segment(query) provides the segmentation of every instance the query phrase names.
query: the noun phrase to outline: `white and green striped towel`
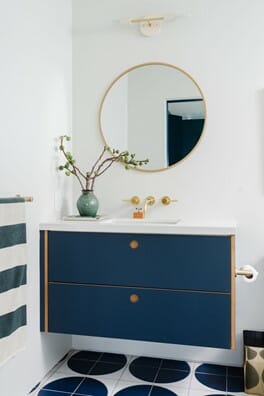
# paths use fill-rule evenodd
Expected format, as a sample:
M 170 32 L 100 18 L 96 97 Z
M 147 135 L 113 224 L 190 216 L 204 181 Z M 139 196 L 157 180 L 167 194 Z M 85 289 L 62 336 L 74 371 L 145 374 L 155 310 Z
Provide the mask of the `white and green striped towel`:
M 25 212 L 25 204 L 23 198 L 0 198 L 0 366 L 19 351 L 25 349 L 26 329 L 26 275 L 27 271 L 26 262 L 26 235 Z

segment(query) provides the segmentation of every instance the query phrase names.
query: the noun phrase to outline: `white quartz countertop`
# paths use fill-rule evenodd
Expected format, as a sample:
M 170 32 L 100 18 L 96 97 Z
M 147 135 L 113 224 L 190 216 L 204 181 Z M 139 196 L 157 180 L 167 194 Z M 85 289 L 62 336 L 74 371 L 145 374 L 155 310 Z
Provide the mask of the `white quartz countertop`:
M 214 223 L 199 223 L 180 221 L 175 224 L 164 224 L 140 222 L 142 220 L 131 220 L 129 224 L 117 224 L 101 220 L 88 221 L 82 220 L 79 221 L 65 220 L 40 224 L 40 230 L 78 232 L 94 232 L 117 233 L 167 234 L 190 235 L 232 235 L 236 233 L 236 225 L 233 223 L 229 223 L 223 224 L 218 222 Z

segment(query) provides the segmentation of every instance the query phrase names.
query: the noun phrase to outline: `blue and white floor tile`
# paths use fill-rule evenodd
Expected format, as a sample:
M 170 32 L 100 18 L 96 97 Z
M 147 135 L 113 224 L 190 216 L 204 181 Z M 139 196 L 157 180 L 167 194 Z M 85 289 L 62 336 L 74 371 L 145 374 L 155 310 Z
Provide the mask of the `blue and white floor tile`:
M 101 380 L 98 378 L 93 378 L 86 376 L 78 375 L 78 374 L 66 376 L 62 373 L 58 373 L 49 378 L 46 383 L 42 384 L 41 390 L 38 393 L 34 393 L 34 396 L 55 396 L 53 392 L 58 392 L 58 396 L 67 396 L 72 395 L 81 396 L 107 396 L 112 395 L 117 382 L 116 380 L 107 379 Z
M 214 389 L 216 394 L 223 392 L 225 395 L 226 393 L 238 395 L 239 393 L 243 393 L 243 368 L 237 368 L 224 366 L 209 364 L 198 364 L 194 366 L 194 371 L 191 382 L 190 389 L 195 390 L 200 390 L 204 392 L 212 392 Z
M 190 384 L 190 378 L 191 366 L 185 362 L 182 362 L 169 360 L 141 357 L 132 359 L 130 363 L 122 375 L 120 380 L 136 384 L 149 383 L 154 383 L 158 385 L 163 386 L 166 384 L 177 384 L 177 388 L 188 388 Z
M 132 357 L 123 355 L 113 354 L 100 354 L 101 356 L 96 359 L 91 356 L 91 357 L 83 352 L 75 354 L 62 365 L 57 371 L 66 375 L 74 375 L 79 374 L 83 376 L 87 376 L 97 378 L 99 378 L 103 381 L 109 379 L 113 379 L 118 380 L 121 376 L 129 363 Z
M 144 357 L 134 357 L 118 354 L 83 351 L 75 351 L 68 355 L 66 361 L 62 361 L 60 365 L 56 366 L 56 371 L 29 396 L 224 396 L 246 396 L 243 392 L 243 368 L 238 368 L 207 364 L 201 364 L 165 359 L 159 359 Z
M 155 384 L 151 384 L 145 383 L 137 384 L 129 382 L 125 382 L 119 381 L 113 392 L 111 396 L 146 396 L 150 395 L 155 396 L 188 396 L 188 389 L 172 389 L 166 385 Z

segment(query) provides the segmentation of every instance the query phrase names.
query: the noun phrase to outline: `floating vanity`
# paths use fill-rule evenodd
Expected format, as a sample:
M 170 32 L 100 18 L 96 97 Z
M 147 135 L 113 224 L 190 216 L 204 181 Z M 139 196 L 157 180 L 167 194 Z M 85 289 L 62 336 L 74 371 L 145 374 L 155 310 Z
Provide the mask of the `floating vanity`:
M 137 220 L 131 223 L 106 221 L 80 222 L 64 221 L 40 225 L 41 331 L 127 339 L 220 348 L 234 348 L 235 340 L 235 248 L 235 226 L 191 226 L 182 222 L 168 223 L 141 223 Z

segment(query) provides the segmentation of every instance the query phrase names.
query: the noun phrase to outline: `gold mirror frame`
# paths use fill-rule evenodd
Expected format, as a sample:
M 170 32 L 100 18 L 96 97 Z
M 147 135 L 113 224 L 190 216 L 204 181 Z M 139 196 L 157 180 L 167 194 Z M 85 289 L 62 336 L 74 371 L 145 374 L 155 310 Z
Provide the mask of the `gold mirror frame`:
M 102 113 L 104 104 L 106 99 L 109 92 L 117 81 L 121 79 L 123 76 L 136 69 L 147 66 L 154 65 L 165 66 L 173 69 L 182 73 L 188 77 L 194 84 L 200 93 L 203 100 L 204 106 L 204 124 L 202 129 L 201 134 L 197 142 L 193 148 L 189 152 L 185 157 L 178 161 L 174 164 L 163 168 L 153 169 L 131 168 L 137 171 L 150 173 L 153 172 L 159 172 L 167 170 L 173 168 L 178 165 L 184 162 L 193 152 L 199 145 L 202 139 L 204 132 L 206 124 L 207 118 L 207 109 L 206 104 L 205 97 L 200 87 L 191 75 L 179 67 L 173 65 L 168 63 L 160 62 L 148 62 L 146 63 L 138 64 L 127 69 L 117 76 L 111 83 L 106 90 L 101 101 L 99 108 L 99 118 L 98 116 L 99 128 L 100 134 L 105 146 L 108 145 L 105 139 L 102 126 Z M 147 153 L 146 156 L 147 159 Z

